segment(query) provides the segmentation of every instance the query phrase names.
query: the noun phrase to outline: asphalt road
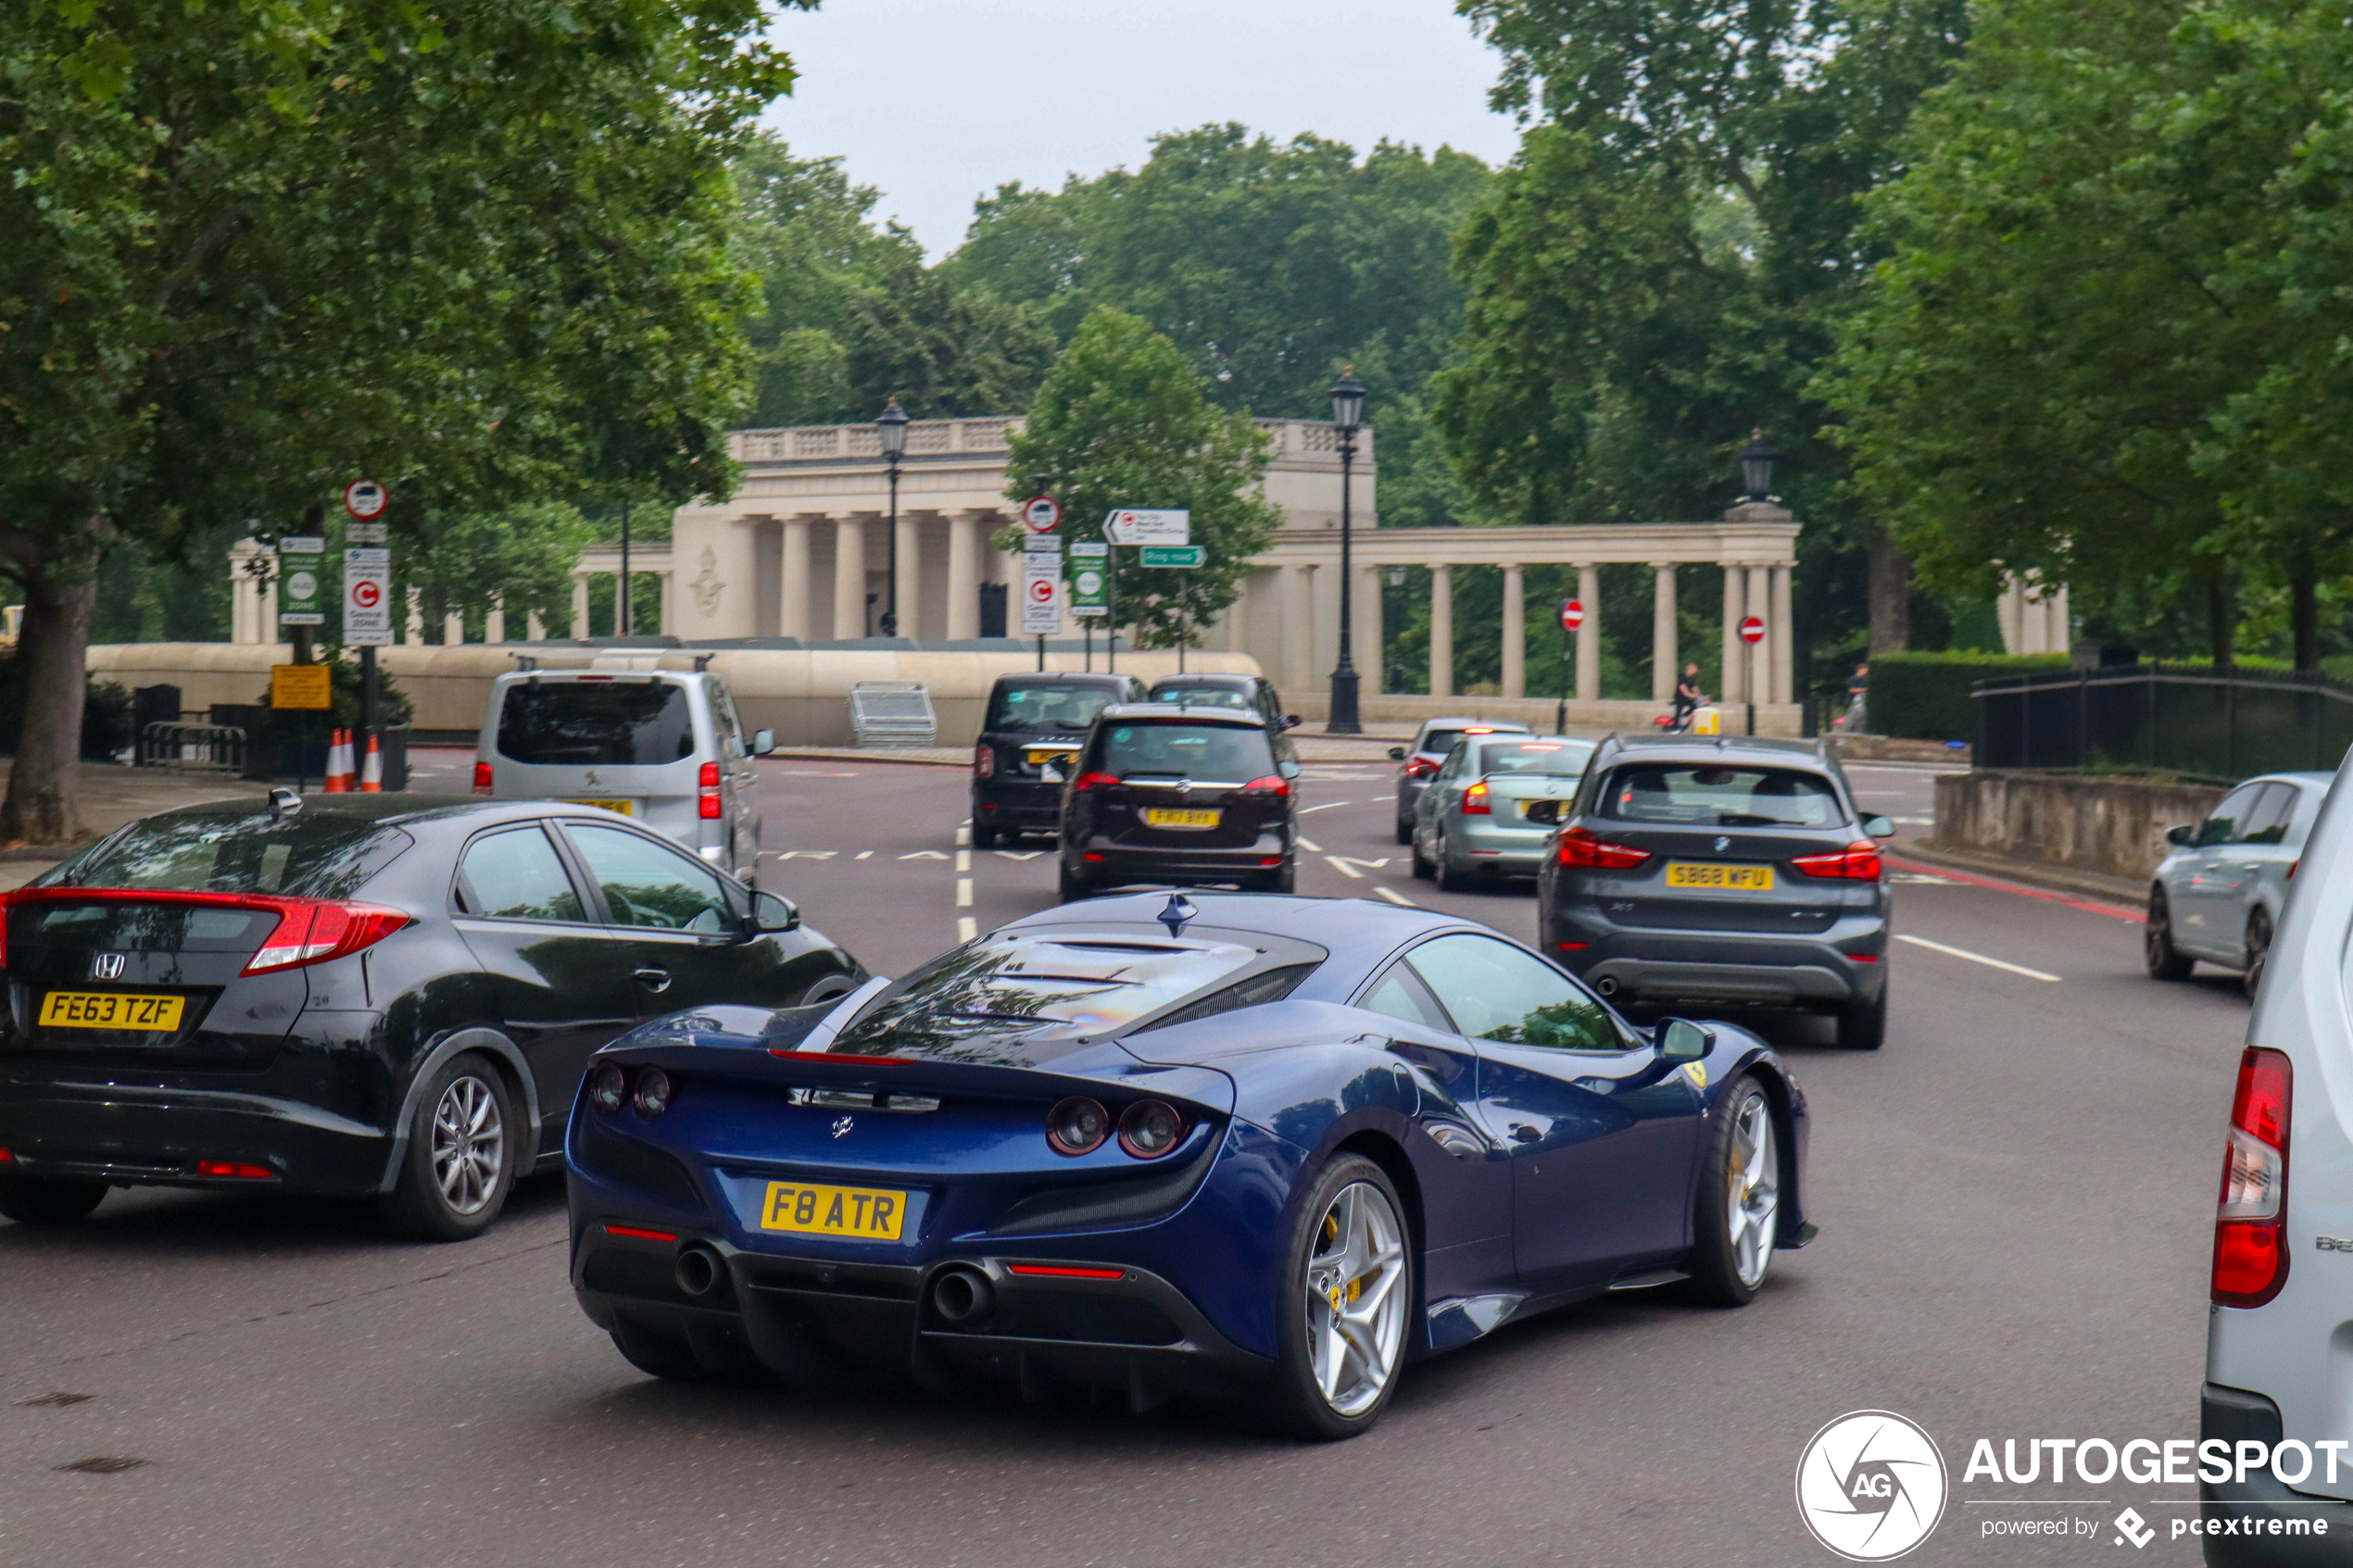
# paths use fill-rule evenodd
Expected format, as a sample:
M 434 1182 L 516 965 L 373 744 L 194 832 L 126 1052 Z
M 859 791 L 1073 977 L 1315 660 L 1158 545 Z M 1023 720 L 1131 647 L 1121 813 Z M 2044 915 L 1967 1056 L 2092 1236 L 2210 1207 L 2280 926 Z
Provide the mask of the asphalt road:
M 2215 1173 L 2246 1008 L 2225 979 L 2164 987 L 2140 973 L 2134 925 L 2100 907 L 1899 870 L 1901 942 L 1894 956 L 1894 1019 L 1884 1051 L 1843 1054 L 1813 1020 L 1768 1021 L 1812 1098 L 1812 1248 L 1780 1255 L 1765 1295 L 1736 1313 L 1638 1294 L 1552 1314 L 1409 1372 L 1387 1423 L 1364 1440 L 1326 1448 L 1274 1442 L 1184 1408 L 1152 1413 L 849 1388 L 812 1397 L 664 1386 L 635 1374 L 581 1315 L 567 1291 L 560 1182 L 530 1183 L 488 1237 L 449 1248 L 391 1244 L 360 1205 L 163 1192 L 117 1194 L 83 1226 L 61 1233 L 0 1224 L 0 1565 L 632 1564 L 1817 1564 L 1835 1562 L 1805 1533 L 1791 1495 L 1800 1449 L 1822 1424 L 1857 1408 L 1901 1411 L 1935 1435 L 1953 1479 L 1944 1521 L 1909 1563 L 2194 1562 L 2165 1533 L 2191 1489 L 1963 1481 L 1975 1438 L 2195 1436 Z M 950 768 L 768 762 L 767 884 L 885 973 L 1053 898 L 1051 852 L 959 850 L 964 779 Z M 1310 767 L 1302 893 L 1399 898 L 1529 934 L 1533 898 L 1521 887 L 1449 897 L 1413 879 L 1391 835 L 1389 767 Z M 1922 827 L 1931 801 L 1924 771 L 1855 768 L 1866 805 Z M 1987 1537 L 1986 1521 L 2076 1515 L 2099 1524 L 2097 1538 Z M 2145 1550 L 2118 1549 L 2105 1523 L 2129 1502 L 2161 1532 Z M 58 1469 L 94 1457 L 145 1461 L 112 1474 Z

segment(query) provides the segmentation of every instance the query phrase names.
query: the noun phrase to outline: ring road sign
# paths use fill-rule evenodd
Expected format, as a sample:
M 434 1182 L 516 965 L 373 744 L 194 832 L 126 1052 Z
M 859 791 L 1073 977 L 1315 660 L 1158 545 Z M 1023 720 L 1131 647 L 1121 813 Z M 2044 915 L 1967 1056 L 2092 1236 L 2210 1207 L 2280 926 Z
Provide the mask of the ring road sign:
M 1579 599 L 1572 598 L 1564 601 L 1559 611 L 1560 623 L 1566 631 L 1576 632 L 1580 628 L 1586 617 L 1586 609 Z
M 1740 622 L 1738 632 L 1743 640 L 1753 646 L 1761 643 L 1766 633 L 1766 622 L 1760 618 L 1753 615 L 1745 618 Z
M 1040 495 L 1030 498 L 1022 508 L 1022 521 L 1032 533 L 1051 533 L 1057 528 L 1061 518 L 1061 507 L 1051 496 Z
M 351 481 L 344 493 L 344 504 L 347 512 L 355 519 L 364 521 L 373 521 L 388 508 L 389 493 L 385 487 L 370 479 L 361 478 Z
M 1147 568 L 1196 569 L 1204 566 L 1206 558 L 1206 546 L 1187 545 L 1183 546 L 1144 546 L 1139 548 L 1139 566 Z

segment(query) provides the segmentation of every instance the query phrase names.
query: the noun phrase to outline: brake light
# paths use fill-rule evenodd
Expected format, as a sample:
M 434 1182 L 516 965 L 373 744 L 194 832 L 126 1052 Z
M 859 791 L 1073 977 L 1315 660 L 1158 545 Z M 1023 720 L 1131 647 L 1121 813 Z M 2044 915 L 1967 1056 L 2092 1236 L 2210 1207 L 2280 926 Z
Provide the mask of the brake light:
M 1461 814 L 1492 815 L 1489 787 L 1483 779 L 1466 788 L 1460 806 Z
M 719 765 L 714 761 L 705 761 L 700 767 L 698 773 L 698 820 L 716 821 L 722 818 Z
M 698 786 L 707 789 L 716 789 L 721 784 L 719 766 L 715 761 L 707 761 L 701 764 L 698 774 Z
M 2292 1069 L 2288 1057 L 2276 1050 L 2249 1046 L 2243 1053 L 2236 1085 L 2217 1211 L 2210 1296 L 2215 1304 L 2252 1309 L 2271 1301 L 2284 1286 L 2289 1267 L 2284 1239 L 2288 1138 L 2292 1093 Z
M 0 972 L 6 969 L 6 930 L 9 907 L 12 896 L 8 893 L 0 893 Z
M 676 1233 L 648 1228 L 606 1223 L 602 1228 L 608 1235 L 664 1243 L 674 1243 L 678 1238 Z
M 1087 793 L 1098 788 L 1116 786 L 1120 782 L 1118 778 L 1106 772 L 1091 771 L 1078 774 L 1072 782 L 1072 787 L 1076 793 Z
M 1125 1271 L 1120 1269 L 1035 1264 L 1007 1264 L 1007 1272 L 1014 1275 L 1099 1280 L 1117 1280 L 1125 1277 Z
M 975 776 L 984 779 L 993 777 L 995 767 L 994 746 L 983 743 L 975 746 L 974 762 Z
M 1882 865 L 1880 848 L 1876 841 L 1866 840 L 1854 842 L 1842 851 L 1793 858 L 1792 867 L 1804 874 L 1813 877 L 1876 881 L 1881 878 Z
M 269 1168 L 248 1163 L 202 1160 L 196 1162 L 196 1173 L 200 1177 L 253 1180 L 275 1180 L 278 1174 Z
M 1436 773 L 1439 764 L 1418 755 L 1407 759 L 1403 770 L 1406 776 L 1412 778 L 1427 778 Z
M 1600 839 L 1589 830 L 1572 826 L 1560 834 L 1556 854 L 1557 864 L 1564 867 L 1619 870 L 1638 869 L 1654 857 L 1649 851 Z
M 359 952 L 411 923 L 414 918 L 402 910 L 364 903 L 283 899 L 265 901 L 279 909 L 280 922 L 241 971 L 246 975 L 327 961 Z
M 478 760 L 474 765 L 472 784 L 472 794 L 479 796 L 489 796 L 493 790 L 494 772 L 492 764 L 485 760 Z
M 1251 781 L 1242 786 L 1239 793 L 1248 796 L 1274 798 L 1287 798 L 1290 793 L 1290 782 L 1281 777 L 1269 775 Z

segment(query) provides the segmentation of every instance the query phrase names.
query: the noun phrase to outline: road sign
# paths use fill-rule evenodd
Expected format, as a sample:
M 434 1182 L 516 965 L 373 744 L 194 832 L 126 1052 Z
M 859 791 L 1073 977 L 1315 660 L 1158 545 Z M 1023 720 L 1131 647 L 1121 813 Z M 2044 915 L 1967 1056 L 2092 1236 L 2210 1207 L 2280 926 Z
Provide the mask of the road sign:
M 1182 546 L 1145 546 L 1139 549 L 1139 566 L 1147 568 L 1196 569 L 1205 565 L 1206 546 L 1186 545 Z
M 1025 527 L 1034 533 L 1044 534 L 1054 533 L 1062 516 L 1060 505 L 1051 496 L 1040 495 L 1031 498 L 1024 504 L 1021 515 Z
M 347 546 L 381 546 L 388 543 L 388 526 L 383 521 L 355 521 L 346 525 L 345 536 Z
M 1110 512 L 1105 524 L 1105 537 L 1113 543 L 1122 545 L 1185 545 L 1189 543 L 1189 511 L 1186 509 L 1120 508 Z
M 1061 563 L 1059 556 L 1030 554 L 1025 556 L 1021 631 L 1026 635 L 1056 634 L 1062 631 L 1062 603 Z
M 1760 644 L 1766 634 L 1766 622 L 1760 618 L 1753 615 L 1745 618 L 1740 622 L 1738 632 L 1743 640 L 1753 646 Z
M 1070 602 L 1073 613 L 1080 617 L 1101 616 L 1107 612 L 1108 574 L 1103 566 L 1087 563 L 1074 566 L 1070 579 Z
M 345 646 L 356 647 L 393 646 L 389 549 L 364 546 L 347 548 L 345 553 L 343 626 Z
M 324 539 L 314 534 L 282 537 L 278 546 L 280 559 L 279 623 L 285 626 L 321 626 L 324 621 L 321 599 Z
M 351 481 L 344 494 L 344 504 L 347 512 L 355 519 L 364 521 L 372 521 L 381 516 L 389 505 L 389 492 L 385 487 L 371 480 L 361 478 Z
M 1021 548 L 1026 553 L 1051 553 L 1058 558 L 1064 546 L 1064 541 L 1058 533 L 1026 534 L 1021 541 Z
M 331 667 L 324 664 L 282 664 L 271 666 L 271 705 L 273 709 L 322 710 L 331 708 Z
M 1586 617 L 1585 608 L 1579 600 L 1572 598 L 1564 601 L 1559 610 L 1559 621 L 1565 631 L 1575 633 L 1580 628 Z
M 1101 559 L 1109 557 L 1110 546 L 1100 541 L 1073 541 L 1069 546 L 1069 554 L 1075 558 Z

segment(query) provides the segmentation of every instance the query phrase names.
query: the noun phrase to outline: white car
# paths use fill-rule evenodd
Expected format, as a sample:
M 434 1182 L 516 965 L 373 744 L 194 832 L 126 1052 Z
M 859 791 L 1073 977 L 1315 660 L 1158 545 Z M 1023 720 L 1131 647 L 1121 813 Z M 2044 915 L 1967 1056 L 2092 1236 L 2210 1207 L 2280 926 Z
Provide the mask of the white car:
M 2145 927 L 2145 960 L 2151 976 L 2163 980 L 2184 980 L 2199 960 L 2240 972 L 2249 997 L 2259 985 L 2306 842 L 2334 774 L 2306 771 L 2267 774 L 2247 780 L 2233 789 L 2196 826 L 2175 826 L 2166 834 L 2171 848 L 2154 874 Z
M 2201 1438 L 2286 1449 L 2273 1465 L 2200 1486 L 2209 1532 L 2202 1537 L 2208 1564 L 2353 1563 L 2353 1000 L 2347 1000 L 2353 954 L 2353 794 L 2341 769 L 2311 824 L 2256 996 L 2233 1104 L 2215 1235 Z
M 747 735 L 725 684 L 697 659 L 693 671 L 653 669 L 658 661 L 640 657 L 599 659 L 596 668 L 555 671 L 528 669 L 499 676 L 493 684 L 478 742 L 472 793 L 502 798 L 553 799 L 610 809 L 669 837 L 749 885 L 756 884 L 761 829 L 754 757 L 774 748 L 774 734 L 764 730 Z

